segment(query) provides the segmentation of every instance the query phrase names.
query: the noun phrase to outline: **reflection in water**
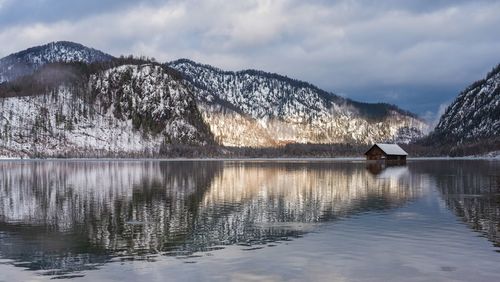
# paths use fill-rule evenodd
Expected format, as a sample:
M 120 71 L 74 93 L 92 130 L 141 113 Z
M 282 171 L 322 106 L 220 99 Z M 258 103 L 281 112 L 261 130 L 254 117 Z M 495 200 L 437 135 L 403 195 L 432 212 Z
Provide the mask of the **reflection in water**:
M 453 162 L 449 162 L 445 165 L 438 162 L 427 162 L 425 166 L 424 170 L 430 173 L 436 181 L 437 186 L 446 204 L 456 215 L 460 217 L 473 229 L 483 234 L 498 247 L 500 247 L 500 167 L 498 162 L 488 162 L 457 161 Z
M 203 237 L 208 230 L 213 237 L 205 239 L 215 240 L 214 244 L 275 240 L 283 236 L 299 235 L 311 228 L 311 224 L 332 220 L 356 213 L 388 209 L 399 205 L 419 195 L 419 185 L 410 185 L 411 178 L 395 178 L 377 179 L 366 173 L 364 169 L 356 164 L 323 164 L 319 163 L 295 164 L 234 163 L 225 167 L 222 173 L 216 176 L 203 198 L 200 208 L 199 218 L 207 218 L 210 222 L 202 221 L 200 228 Z M 410 186 L 418 187 L 410 190 Z
M 366 168 L 371 174 L 375 175 L 379 175 L 383 173 L 387 175 L 393 173 L 397 171 L 401 172 L 405 172 L 409 171 L 407 169 L 406 162 L 378 162 L 380 161 L 375 162 L 371 161 L 366 163 Z
M 0 258 L 9 259 L 11 263 L 34 270 L 48 270 L 46 274 L 65 274 L 84 269 L 91 269 L 116 257 L 123 259 L 154 259 L 154 255 L 188 255 L 194 252 L 212 250 L 228 244 L 261 245 L 300 236 L 318 227 L 321 223 L 360 213 L 382 211 L 400 206 L 421 195 L 422 175 L 410 174 L 407 167 L 388 168 L 375 177 L 360 163 L 306 163 L 212 162 L 63 162 L 0 162 Z
M 209 188 L 210 181 L 221 169 L 221 165 L 216 163 L 209 166 L 194 162 L 172 164 L 155 162 L 39 162 L 19 163 L 1 163 L 0 202 L 0 252 L 3 258 L 13 259 L 18 265 L 32 269 L 55 269 L 47 274 L 59 274 L 93 267 L 97 263 L 105 262 L 114 255 L 145 254 L 157 251 L 163 242 L 175 242 L 183 234 L 188 234 L 193 221 L 192 212 L 199 208 L 196 197 Z

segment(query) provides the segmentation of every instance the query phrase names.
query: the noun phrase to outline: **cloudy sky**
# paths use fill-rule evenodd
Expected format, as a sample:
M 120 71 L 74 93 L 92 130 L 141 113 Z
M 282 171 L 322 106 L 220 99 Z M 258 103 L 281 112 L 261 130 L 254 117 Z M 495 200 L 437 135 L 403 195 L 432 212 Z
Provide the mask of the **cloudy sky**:
M 183 57 L 231 70 L 254 68 L 282 74 L 313 83 L 322 88 L 350 98 L 370 102 L 379 101 L 393 103 L 430 118 L 454 98 L 460 90 L 472 82 L 481 78 L 500 61 L 500 1 L 418 0 L 413 1 L 397 0 L 336 1 L 266 0 L 233 1 L 225 0 L 148 1 L 128 0 L 94 0 L 78 1 L 56 0 L 0 0 L 0 57 L 36 45 L 59 40 L 70 40 L 105 51 L 113 55 L 128 54 L 152 56 L 161 61 L 168 61 Z

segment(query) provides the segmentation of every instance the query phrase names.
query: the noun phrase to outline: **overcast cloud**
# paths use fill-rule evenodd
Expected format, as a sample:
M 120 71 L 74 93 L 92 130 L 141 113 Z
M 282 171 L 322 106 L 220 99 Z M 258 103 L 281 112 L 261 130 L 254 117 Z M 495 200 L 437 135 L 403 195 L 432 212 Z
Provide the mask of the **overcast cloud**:
M 431 119 L 443 104 L 449 103 L 465 86 L 482 77 L 500 61 L 500 1 L 405 1 L 401 0 L 371 1 L 325 1 L 269 0 L 232 1 L 212 0 L 158 1 L 127 1 L 0 0 L 0 57 L 32 46 L 58 40 L 71 40 L 115 55 L 130 54 L 153 56 L 160 61 L 168 61 L 183 57 L 231 70 L 252 68 L 275 72 L 313 83 L 324 89 L 358 100 L 372 102 L 379 101 L 393 103 Z

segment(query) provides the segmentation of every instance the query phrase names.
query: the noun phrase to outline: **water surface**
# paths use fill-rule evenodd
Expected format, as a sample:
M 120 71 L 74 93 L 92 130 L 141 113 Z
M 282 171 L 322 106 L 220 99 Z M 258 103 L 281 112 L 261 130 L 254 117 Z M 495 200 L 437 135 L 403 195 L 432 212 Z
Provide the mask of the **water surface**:
M 357 161 L 311 161 L 0 161 L 0 281 L 71 279 L 75 281 L 136 281 L 192 280 L 303 281 L 427 281 L 431 280 L 500 281 L 500 162 L 484 160 L 414 160 L 403 166 L 384 166 Z

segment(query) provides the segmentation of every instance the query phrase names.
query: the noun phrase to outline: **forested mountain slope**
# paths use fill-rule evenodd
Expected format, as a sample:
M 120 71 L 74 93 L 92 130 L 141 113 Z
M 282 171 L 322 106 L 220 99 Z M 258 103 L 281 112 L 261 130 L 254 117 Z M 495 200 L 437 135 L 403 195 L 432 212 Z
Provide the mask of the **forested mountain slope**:
M 385 141 L 396 142 L 406 142 L 423 136 L 427 129 L 427 124 L 412 114 L 389 104 L 369 104 L 352 101 L 322 90 L 308 83 L 295 80 L 275 74 L 252 70 L 236 72 L 224 71 L 207 65 L 203 65 L 184 59 L 166 64 L 182 73 L 193 86 L 200 109 L 205 120 L 220 143 L 232 146 L 273 146 L 291 143 L 369 143 Z
M 140 62 L 115 62 L 109 64 L 91 65 L 79 63 L 62 63 L 50 64 L 40 67 L 34 74 L 0 85 L 0 146 L 6 151 L 16 154 L 49 156 L 64 155 L 134 154 L 148 156 L 156 154 L 163 148 L 177 144 L 204 145 L 213 143 L 213 138 L 208 127 L 204 123 L 198 110 L 193 94 L 172 71 L 162 65 Z

